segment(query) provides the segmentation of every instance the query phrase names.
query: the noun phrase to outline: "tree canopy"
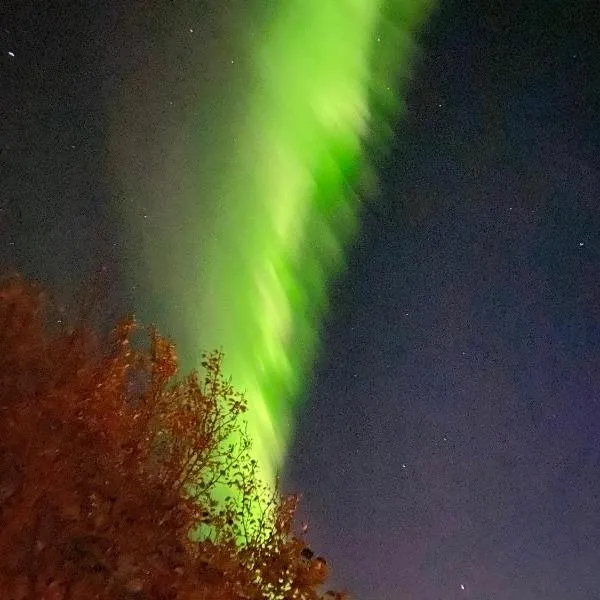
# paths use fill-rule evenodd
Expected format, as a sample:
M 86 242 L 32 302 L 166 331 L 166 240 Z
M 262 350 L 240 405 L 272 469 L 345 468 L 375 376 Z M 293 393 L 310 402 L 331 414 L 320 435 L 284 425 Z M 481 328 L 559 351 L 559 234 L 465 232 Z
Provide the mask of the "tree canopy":
M 52 306 L 38 288 L 15 277 L 0 284 L 0 597 L 12 600 L 122 599 L 175 600 L 315 600 L 322 597 L 322 587 L 327 577 L 327 566 L 294 531 L 295 497 L 283 497 L 261 483 L 249 452 L 250 443 L 243 426 L 246 400 L 222 373 L 222 353 L 213 351 L 205 356 L 200 373 L 178 374 L 175 346 L 152 329 L 144 330 L 131 319 L 120 321 L 107 339 L 83 324 L 71 328 L 53 317 Z M 342 598 L 342 594 L 327 591 L 325 598 Z

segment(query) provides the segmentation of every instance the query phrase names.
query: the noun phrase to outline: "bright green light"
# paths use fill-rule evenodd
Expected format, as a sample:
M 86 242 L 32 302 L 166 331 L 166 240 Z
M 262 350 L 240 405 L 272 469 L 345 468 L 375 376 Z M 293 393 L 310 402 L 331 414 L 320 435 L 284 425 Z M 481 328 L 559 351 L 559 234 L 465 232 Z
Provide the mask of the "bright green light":
M 197 163 L 188 157 L 194 146 L 179 141 L 180 152 L 187 155 L 187 170 L 169 168 L 167 159 L 162 187 L 175 206 L 198 206 L 198 210 L 175 210 L 175 218 L 165 208 L 165 220 L 146 239 L 145 268 L 157 289 L 153 303 L 161 306 L 161 329 L 172 332 L 188 366 L 206 349 L 221 347 L 225 353 L 225 367 L 237 388 L 246 391 L 249 405 L 248 426 L 257 459 L 267 480 L 272 482 L 284 459 L 293 427 L 295 403 L 317 348 L 320 321 L 327 306 L 327 283 L 344 265 L 344 248 L 357 227 L 359 180 L 369 168 L 364 148 L 384 144 L 389 117 L 400 110 L 397 81 L 406 77 L 413 52 L 413 33 L 429 10 L 429 0 L 284 0 L 256 10 L 256 19 L 245 27 L 247 36 L 239 62 L 227 60 L 236 78 L 229 91 L 222 93 L 223 107 L 237 106 L 217 120 L 222 126 L 216 146 L 195 148 Z M 182 231 L 183 248 L 179 248 L 173 229 Z M 159 240 L 173 238 L 168 246 Z

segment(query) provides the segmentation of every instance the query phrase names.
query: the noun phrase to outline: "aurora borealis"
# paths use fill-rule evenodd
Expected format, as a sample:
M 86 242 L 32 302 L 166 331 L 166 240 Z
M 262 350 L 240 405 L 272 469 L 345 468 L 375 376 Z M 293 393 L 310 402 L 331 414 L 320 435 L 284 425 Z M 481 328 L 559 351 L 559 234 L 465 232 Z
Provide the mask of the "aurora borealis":
M 600 587 L 600 320 L 600 210 L 600 57 L 598 2 L 442 0 L 418 31 L 393 13 L 418 4 L 377 3 L 377 30 L 396 34 L 375 36 L 368 25 L 369 70 L 356 88 L 369 103 L 368 133 L 355 136 L 354 121 L 346 120 L 352 135 L 327 138 L 285 111 L 307 109 L 298 91 L 323 81 L 315 75 L 333 69 L 340 55 L 325 51 L 310 75 L 304 69 L 325 39 L 281 34 L 293 18 L 265 0 L 114 0 L 92 3 L 81 0 L 6 0 L 0 14 L 0 266 L 40 282 L 60 299 L 77 299 L 77 291 L 101 268 L 107 282 L 98 317 L 106 328 L 129 311 L 176 341 L 184 372 L 197 365 L 201 350 L 216 346 L 228 352 L 263 346 L 257 322 L 246 319 L 262 305 L 244 248 L 257 247 L 278 260 L 275 273 L 288 276 L 283 291 L 296 290 L 287 331 L 298 370 L 292 379 L 271 379 L 273 389 L 291 390 L 283 406 L 275 409 L 279 446 L 291 430 L 283 471 L 282 489 L 302 494 L 300 519 L 308 521 L 310 547 L 327 558 L 335 582 L 361 600 L 587 600 L 597 598 Z M 308 164 L 300 181 L 340 184 L 339 166 L 349 175 L 344 191 L 368 190 L 328 204 L 306 201 L 304 219 L 276 211 L 256 190 L 275 189 L 285 156 L 306 157 L 314 139 L 322 140 L 329 162 Z M 281 238 L 281 255 L 271 242 L 275 224 L 264 216 L 276 215 L 294 233 Z M 285 71 L 290 50 L 303 44 L 316 50 L 295 56 L 296 72 Z M 261 170 L 269 145 L 287 149 Z M 347 209 L 349 218 L 341 225 L 327 206 Z M 409 45 L 415 57 L 409 82 L 407 65 Z M 329 38 L 329 49 L 354 42 Z M 272 73 L 257 57 L 275 60 Z M 294 344 L 296 330 L 311 343 Z M 316 299 L 307 316 L 307 292 Z
M 257 7 L 232 52 L 210 56 L 212 61 L 221 60 L 231 75 L 220 74 L 220 85 L 209 81 L 201 91 L 221 108 L 218 116 L 198 102 L 196 115 L 190 106 L 188 130 L 155 140 L 168 159 L 159 158 L 152 188 L 142 187 L 131 164 L 144 160 L 137 142 L 125 151 L 118 140 L 119 164 L 123 185 L 136 210 L 126 212 L 132 228 L 147 231 L 147 215 L 139 211 L 140 202 L 164 206 L 169 215 L 145 235 L 144 256 L 137 273 L 148 282 L 141 303 L 165 331 L 173 332 L 185 365 L 195 366 L 202 351 L 216 346 L 225 350 L 225 369 L 249 400 L 248 426 L 254 453 L 266 479 L 272 482 L 282 465 L 293 428 L 295 402 L 301 396 L 307 371 L 318 348 L 320 319 L 327 307 L 328 281 L 343 268 L 345 248 L 358 226 L 359 198 L 367 195 L 370 155 L 385 144 L 391 118 L 397 117 L 401 106 L 399 85 L 407 79 L 415 47 L 414 34 L 427 13 L 429 3 L 422 0 L 400 0 L 385 2 L 347 0 L 333 4 L 315 0 L 297 0 L 275 8 Z M 210 124 L 213 144 L 208 151 L 206 140 L 193 139 L 194 133 Z M 144 78 L 144 94 L 153 85 L 148 76 Z M 172 167 L 183 160 L 186 167 L 173 173 Z M 164 298 L 177 298 L 177 305 L 164 302 Z M 122 125 L 123 114 L 115 114 Z

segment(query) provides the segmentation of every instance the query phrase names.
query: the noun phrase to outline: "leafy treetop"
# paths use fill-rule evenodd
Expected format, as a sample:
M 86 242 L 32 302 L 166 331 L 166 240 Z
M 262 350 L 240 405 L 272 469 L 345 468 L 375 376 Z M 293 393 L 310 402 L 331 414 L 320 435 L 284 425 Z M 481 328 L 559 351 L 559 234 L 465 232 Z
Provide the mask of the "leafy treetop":
M 69 328 L 51 319 L 51 308 L 40 290 L 16 277 L 0 285 L 0 597 L 12 600 L 122 599 L 175 600 L 317 600 L 327 575 L 326 561 L 313 555 L 293 529 L 296 497 L 282 498 L 260 482 L 243 425 L 247 402 L 222 375 L 222 353 L 206 354 L 201 372 L 178 377 L 175 347 L 154 330 L 142 331 L 131 318 L 118 323 L 107 341 L 85 326 Z M 343 595 L 330 591 L 323 597 L 340 599 Z M 134 344 L 141 330 L 147 343 Z

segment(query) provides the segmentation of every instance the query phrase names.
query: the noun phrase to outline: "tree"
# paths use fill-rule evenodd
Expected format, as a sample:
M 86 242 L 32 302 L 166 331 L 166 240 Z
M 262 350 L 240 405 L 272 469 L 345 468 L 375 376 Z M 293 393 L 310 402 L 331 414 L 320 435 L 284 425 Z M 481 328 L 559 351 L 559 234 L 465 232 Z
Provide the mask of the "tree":
M 241 416 L 248 409 L 244 398 L 222 374 L 222 353 L 206 354 L 201 373 L 178 377 L 175 347 L 154 330 L 142 331 L 131 318 L 118 323 L 107 341 L 82 324 L 72 329 L 52 318 L 52 309 L 38 288 L 14 277 L 0 285 L 0 597 L 13 600 L 120 599 L 242 600 L 316 600 L 328 573 L 325 561 L 312 555 L 301 538 L 292 534 L 296 497 L 283 498 L 259 482 Z M 342 596 L 329 592 L 328 598 Z

